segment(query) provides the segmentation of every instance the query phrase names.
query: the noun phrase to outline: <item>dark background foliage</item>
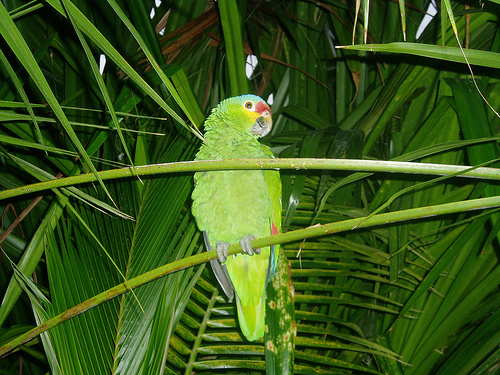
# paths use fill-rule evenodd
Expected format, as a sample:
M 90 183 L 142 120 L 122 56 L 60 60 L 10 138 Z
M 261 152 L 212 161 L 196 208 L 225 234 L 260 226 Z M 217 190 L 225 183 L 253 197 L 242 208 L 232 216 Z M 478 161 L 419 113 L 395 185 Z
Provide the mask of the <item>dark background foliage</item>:
M 498 1 L 440 1 L 437 14 L 418 38 L 419 46 L 387 42 L 417 42 L 417 31 L 432 2 L 428 0 L 216 1 L 55 0 L 37 1 L 2 0 L 0 4 L 0 188 L 5 190 L 52 178 L 131 165 L 192 160 L 200 143 L 199 135 L 205 115 L 223 98 L 250 91 L 272 102 L 274 129 L 264 140 L 278 157 L 374 159 L 465 165 L 478 165 L 497 158 L 500 121 L 490 107 L 500 109 L 500 85 L 498 69 L 500 38 Z M 286 244 L 284 250 L 292 274 L 297 335 L 293 352 L 295 374 L 493 374 L 498 368 L 500 270 L 498 264 L 500 215 L 491 209 L 378 226 Z M 191 174 L 179 174 L 84 184 L 0 201 L 1 218 L 0 237 L 0 345 L 89 297 L 164 264 L 205 250 L 190 212 Z M 0 374 L 154 374 L 265 373 L 265 344 L 244 342 L 235 319 L 234 305 L 225 301 L 209 269 L 199 265 L 163 278 L 105 303 L 58 326 L 0 359 Z M 399 192 L 406 192 L 381 210 L 387 212 L 500 195 L 497 183 L 479 179 L 451 178 L 420 185 L 432 178 L 424 175 L 327 171 L 311 172 L 283 170 L 283 231 L 368 216 Z M 474 63 L 475 86 L 457 48 L 443 60 L 423 57 L 439 46 L 458 47 L 445 6 L 450 4 L 460 41 Z M 354 43 L 385 44 L 391 55 L 335 48 Z M 484 56 L 475 50 L 491 51 Z

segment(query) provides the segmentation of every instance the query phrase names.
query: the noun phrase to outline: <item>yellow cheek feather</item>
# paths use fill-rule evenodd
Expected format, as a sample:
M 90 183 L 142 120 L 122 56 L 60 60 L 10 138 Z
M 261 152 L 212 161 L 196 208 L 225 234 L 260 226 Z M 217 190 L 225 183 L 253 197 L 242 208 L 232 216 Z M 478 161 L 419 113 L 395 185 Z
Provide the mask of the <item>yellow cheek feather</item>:
M 256 122 L 257 118 L 261 116 L 259 113 L 252 110 L 247 109 L 242 106 L 238 105 L 238 107 L 234 109 L 233 115 L 230 120 L 232 125 L 244 131 L 248 131 Z
M 257 118 L 261 116 L 258 112 L 251 111 L 246 109 L 243 109 L 243 112 L 246 117 L 251 121 L 252 125 L 254 124 L 257 119 Z

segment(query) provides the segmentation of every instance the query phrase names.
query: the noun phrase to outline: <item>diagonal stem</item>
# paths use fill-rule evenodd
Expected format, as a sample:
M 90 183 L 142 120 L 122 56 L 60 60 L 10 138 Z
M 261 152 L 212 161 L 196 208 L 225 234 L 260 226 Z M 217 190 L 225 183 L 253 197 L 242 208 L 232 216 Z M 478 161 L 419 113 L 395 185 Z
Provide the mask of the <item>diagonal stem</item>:
M 252 240 L 252 248 L 259 248 L 272 245 L 299 241 L 308 238 L 312 238 L 345 231 L 418 219 L 440 215 L 457 213 L 500 206 L 500 196 L 490 197 L 417 208 L 380 214 L 369 217 L 364 217 L 337 222 L 314 226 L 289 232 Z M 199 264 L 207 262 L 217 257 L 216 251 L 212 250 L 172 262 L 147 272 L 118 285 L 88 299 L 59 314 L 19 336 L 0 347 L 0 357 L 44 332 L 104 302 L 142 285 L 174 272 Z M 228 253 L 233 255 L 241 252 L 241 247 L 238 242 L 230 246 Z
M 21 213 L 15 219 L 4 232 L 0 234 L 0 245 L 10 234 L 22 221 L 32 210 L 39 203 L 43 197 L 44 196 L 38 196 L 32 200 L 27 207 L 23 209 Z

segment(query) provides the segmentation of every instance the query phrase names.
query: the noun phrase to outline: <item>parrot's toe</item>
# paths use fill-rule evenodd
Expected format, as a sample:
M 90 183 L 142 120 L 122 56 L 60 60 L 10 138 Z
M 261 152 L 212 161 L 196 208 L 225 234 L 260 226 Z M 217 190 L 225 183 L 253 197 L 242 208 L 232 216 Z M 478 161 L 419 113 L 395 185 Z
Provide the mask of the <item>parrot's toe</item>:
M 251 256 L 255 254 L 260 254 L 260 248 L 256 249 L 252 249 L 251 243 L 256 237 L 252 235 L 247 235 L 240 240 L 240 244 L 244 253 Z
M 218 259 L 220 263 L 224 263 L 226 260 L 228 256 L 229 243 L 225 242 L 217 242 L 216 247 L 216 251 Z

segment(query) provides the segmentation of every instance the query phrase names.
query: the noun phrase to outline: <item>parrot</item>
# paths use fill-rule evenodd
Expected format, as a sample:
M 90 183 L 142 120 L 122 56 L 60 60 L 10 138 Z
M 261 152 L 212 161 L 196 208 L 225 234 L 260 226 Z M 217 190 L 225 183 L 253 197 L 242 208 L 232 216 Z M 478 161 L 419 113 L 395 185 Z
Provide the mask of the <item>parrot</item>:
M 192 213 L 204 237 L 206 250 L 216 250 L 218 258 L 211 261 L 211 266 L 220 285 L 230 302 L 236 297 L 237 315 L 240 328 L 247 341 L 254 341 L 263 337 L 265 324 L 266 286 L 277 268 L 278 245 L 256 249 L 251 248 L 251 241 L 256 238 L 278 234 L 281 227 L 281 182 L 279 172 L 274 170 L 236 170 L 195 172 L 194 177 L 194 189 L 192 193 Z M 258 139 L 268 134 L 272 128 L 271 107 L 261 98 L 254 95 L 242 95 L 222 100 L 211 112 L 204 124 L 204 140 L 194 160 L 217 160 L 247 158 L 274 158 L 272 151 L 269 147 L 260 143 Z M 227 256 L 229 244 L 240 242 L 243 253 Z

